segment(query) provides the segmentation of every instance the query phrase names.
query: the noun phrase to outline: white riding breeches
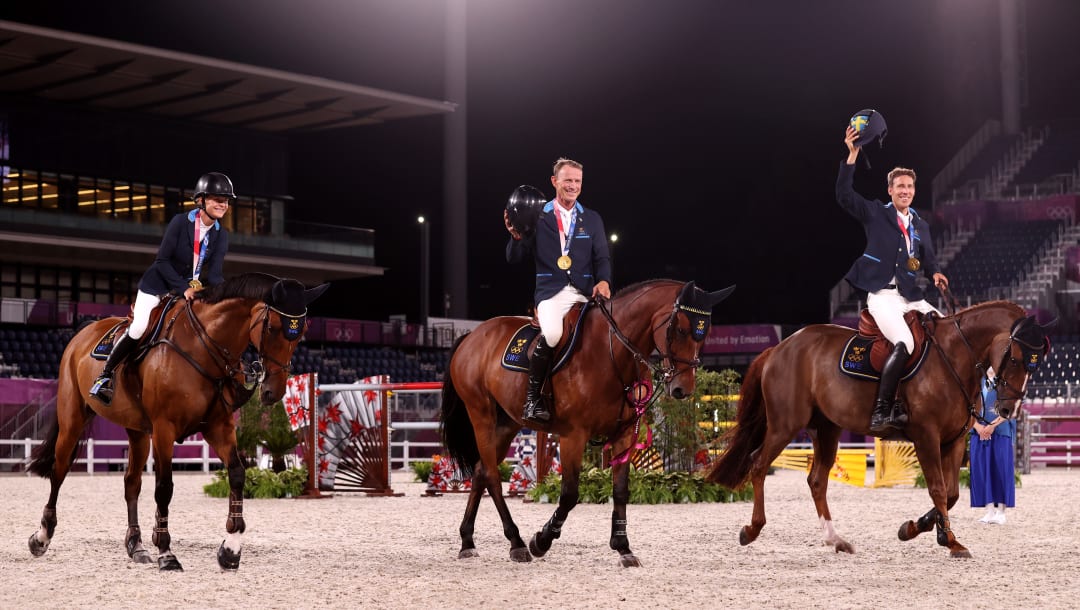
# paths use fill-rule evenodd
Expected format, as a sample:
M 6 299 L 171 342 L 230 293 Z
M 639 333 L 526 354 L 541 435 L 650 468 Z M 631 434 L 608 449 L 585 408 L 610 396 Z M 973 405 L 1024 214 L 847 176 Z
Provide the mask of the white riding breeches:
M 552 297 L 537 304 L 536 315 L 543 335 L 548 346 L 553 347 L 557 345 L 561 338 L 563 331 L 563 321 L 566 314 L 575 303 L 585 302 L 589 300 L 573 286 L 569 284 L 558 293 Z
M 152 310 L 160 303 L 162 297 L 148 294 L 140 290 L 137 294 L 133 309 L 133 319 L 127 331 L 127 335 L 134 339 L 140 339 L 146 330 Z
M 909 353 L 914 353 L 914 341 L 911 332 L 903 318 L 905 313 L 915 310 L 924 313 L 934 312 L 941 316 L 939 311 L 925 300 L 913 301 L 907 301 L 896 289 L 884 289 L 868 294 L 867 301 L 867 307 L 884 337 L 894 344 L 904 343 Z

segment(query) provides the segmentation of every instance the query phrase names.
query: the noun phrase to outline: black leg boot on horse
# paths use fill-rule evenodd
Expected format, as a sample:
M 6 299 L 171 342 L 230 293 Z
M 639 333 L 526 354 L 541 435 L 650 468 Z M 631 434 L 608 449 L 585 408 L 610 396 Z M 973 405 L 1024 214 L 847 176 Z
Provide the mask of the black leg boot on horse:
M 536 347 L 531 357 L 529 365 L 529 375 L 526 400 L 523 411 L 523 420 L 527 423 L 542 429 L 546 428 L 551 419 L 551 414 L 543 399 L 541 392 L 549 371 L 554 348 L 549 346 L 542 334 L 538 339 Z
M 138 344 L 138 340 L 129 337 L 126 332 L 114 346 L 108 357 L 101 373 L 90 389 L 89 394 L 106 406 L 111 404 L 114 392 L 113 379 L 115 368 L 120 363 L 129 355 Z
M 878 393 L 870 423 L 869 429 L 874 435 L 883 436 L 899 431 L 907 424 L 908 418 L 897 397 L 899 382 L 905 364 L 910 356 L 905 344 L 901 342 L 895 345 L 884 363 L 879 384 Z

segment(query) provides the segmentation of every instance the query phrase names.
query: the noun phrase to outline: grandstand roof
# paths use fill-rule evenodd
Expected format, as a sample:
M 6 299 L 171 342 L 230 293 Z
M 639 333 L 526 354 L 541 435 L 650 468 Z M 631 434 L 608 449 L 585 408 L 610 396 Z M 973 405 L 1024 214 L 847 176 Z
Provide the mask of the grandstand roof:
M 315 77 L 69 32 L 0 20 L 0 91 L 102 109 L 145 113 L 177 119 L 276 133 L 323 130 L 378 123 L 396 119 L 453 112 L 456 104 Z

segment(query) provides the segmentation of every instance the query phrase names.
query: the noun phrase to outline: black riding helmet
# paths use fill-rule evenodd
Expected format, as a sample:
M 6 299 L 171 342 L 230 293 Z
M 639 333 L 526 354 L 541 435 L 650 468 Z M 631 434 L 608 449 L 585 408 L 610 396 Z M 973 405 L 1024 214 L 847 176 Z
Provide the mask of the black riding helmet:
M 888 129 L 884 118 L 881 113 L 873 109 L 864 109 L 855 114 L 849 121 L 849 125 L 859 133 L 853 144 L 863 150 L 862 158 L 866 167 L 870 168 L 869 156 L 866 151 L 866 146 L 877 140 L 879 148 L 883 148 Z
M 224 196 L 229 198 L 230 202 L 234 202 L 237 198 L 234 192 L 233 185 L 229 177 L 222 173 L 216 172 L 211 172 L 202 175 L 198 180 L 196 184 L 194 198 L 196 202 L 208 195 L 217 196 Z
M 506 207 L 511 225 L 522 235 L 531 235 L 534 231 L 537 222 L 545 204 L 548 200 L 541 190 L 529 185 L 520 185 L 510 195 Z
M 849 121 L 850 126 L 860 133 L 854 143 L 855 146 L 860 147 L 866 146 L 876 140 L 879 142 L 879 146 L 883 146 L 888 130 L 884 117 L 877 111 L 873 109 L 864 109 L 855 114 Z

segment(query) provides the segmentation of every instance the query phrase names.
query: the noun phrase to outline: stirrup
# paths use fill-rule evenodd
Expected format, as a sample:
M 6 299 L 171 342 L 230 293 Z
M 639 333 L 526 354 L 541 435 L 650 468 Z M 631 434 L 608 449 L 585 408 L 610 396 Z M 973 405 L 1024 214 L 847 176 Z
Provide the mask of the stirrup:
M 527 401 L 523 411 L 523 421 L 534 424 L 538 427 L 545 427 L 551 420 L 551 412 L 544 406 L 542 397 L 534 401 Z
M 95 398 L 105 405 L 110 405 L 113 397 L 112 377 L 108 376 L 99 376 L 89 391 L 89 395 Z

